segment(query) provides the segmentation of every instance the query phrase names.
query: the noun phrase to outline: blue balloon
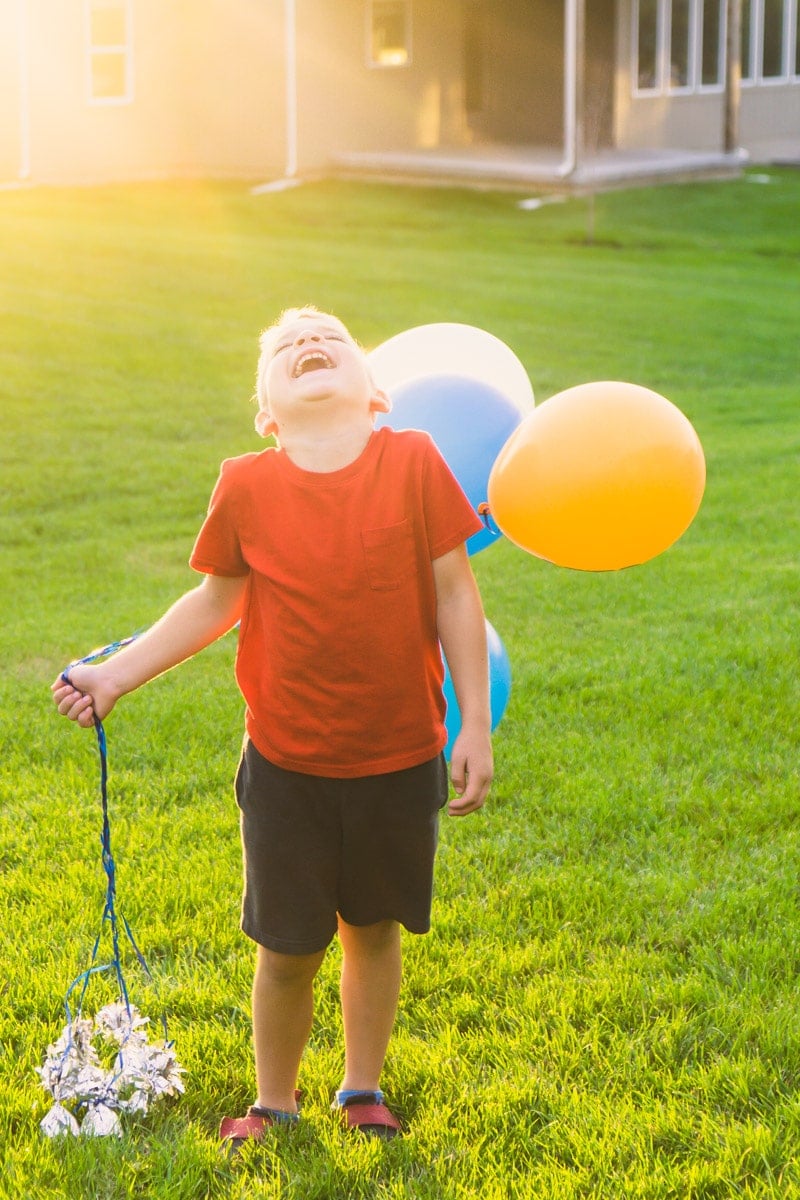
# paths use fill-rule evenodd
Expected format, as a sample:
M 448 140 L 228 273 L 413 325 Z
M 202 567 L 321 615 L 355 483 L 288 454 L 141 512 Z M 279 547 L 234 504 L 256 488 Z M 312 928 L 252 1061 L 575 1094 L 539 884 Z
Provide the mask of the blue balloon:
M 391 390 L 392 412 L 377 415 L 376 426 L 387 425 L 397 430 L 418 429 L 429 433 L 475 510 L 487 500 L 488 480 L 495 461 L 504 445 L 521 421 L 522 415 L 517 405 L 497 389 L 482 381 L 465 376 L 445 374 L 433 374 L 412 379 Z M 503 536 L 496 526 L 479 531 L 467 540 L 467 553 L 474 554 Z
M 505 712 L 511 692 L 511 670 L 509 658 L 501 639 L 487 619 L 486 628 L 489 656 L 489 670 L 491 725 L 492 731 L 496 728 Z M 450 673 L 445 660 L 445 676 L 443 689 L 447 707 L 445 720 L 448 737 L 448 741 L 444 752 L 447 759 L 451 758 L 452 748 L 461 728 L 461 718 Z

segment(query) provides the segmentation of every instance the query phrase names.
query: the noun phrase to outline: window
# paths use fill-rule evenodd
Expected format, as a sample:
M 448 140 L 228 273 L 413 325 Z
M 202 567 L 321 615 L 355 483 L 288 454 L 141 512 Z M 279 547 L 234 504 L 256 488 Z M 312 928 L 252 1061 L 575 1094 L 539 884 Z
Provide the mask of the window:
M 690 0 L 672 0 L 671 7 L 670 52 L 670 69 L 669 84 L 671 88 L 685 88 L 691 85 L 691 54 Z
M 701 49 L 700 54 L 700 80 L 702 87 L 719 85 L 722 78 L 723 51 L 722 32 L 723 19 L 721 3 L 705 0 L 702 9 Z
M 634 68 L 635 90 L 640 94 L 720 89 L 724 82 L 725 0 L 634 0 Z M 741 0 L 741 77 L 744 82 L 757 83 L 800 76 L 800 0 Z
M 635 75 L 638 92 L 685 90 L 697 90 L 703 87 L 721 87 L 722 75 L 725 0 L 636 0 L 634 7 L 636 26 L 634 42 L 637 59 Z
M 800 47 L 798 43 L 798 32 L 800 0 L 742 0 L 742 80 L 748 83 L 757 83 L 785 80 L 800 73 Z
M 658 0 L 639 0 L 636 44 L 638 57 L 638 68 L 635 76 L 640 90 L 658 89 L 660 82 L 658 68 Z
M 784 74 L 783 61 L 784 7 L 784 0 L 763 0 L 763 17 L 762 78 L 781 78 Z
M 741 64 L 741 74 L 742 80 L 751 80 L 754 76 L 753 51 L 753 39 L 752 35 L 754 14 L 749 0 L 741 0 L 741 44 L 740 48 Z
M 383 67 L 407 66 L 411 60 L 411 23 L 410 0 L 370 0 L 368 8 L 368 62 L 370 66 Z
M 87 0 L 88 62 L 88 93 L 90 103 L 98 104 L 128 103 L 132 98 L 131 37 L 131 23 L 130 0 Z

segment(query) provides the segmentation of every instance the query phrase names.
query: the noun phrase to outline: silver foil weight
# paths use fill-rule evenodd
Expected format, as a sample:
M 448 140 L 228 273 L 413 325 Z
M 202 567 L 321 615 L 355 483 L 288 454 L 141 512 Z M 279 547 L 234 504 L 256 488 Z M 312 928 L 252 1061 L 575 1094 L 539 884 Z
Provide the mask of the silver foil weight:
M 69 1110 L 59 1103 L 55 1103 L 40 1123 L 40 1127 L 45 1135 L 52 1138 L 62 1136 L 79 1136 L 80 1129 L 77 1121 Z
M 122 1130 L 118 1114 L 109 1106 L 102 1103 L 88 1109 L 80 1127 L 81 1136 L 101 1137 L 106 1136 L 122 1136 Z
M 117 1001 L 101 1009 L 93 1020 L 80 1016 L 65 1026 L 59 1039 L 48 1047 L 44 1063 L 37 1071 L 43 1087 L 53 1098 L 54 1104 L 39 1125 L 47 1137 L 72 1136 L 121 1136 L 123 1130 L 118 1113 L 146 1113 L 150 1105 L 163 1096 L 173 1096 L 183 1092 L 183 1070 L 175 1057 L 173 1044 L 162 1040 L 148 1041 L 146 1031 L 149 1019 L 140 1015 L 134 1006 Z
M 116 867 L 112 853 L 108 798 L 108 759 L 106 735 L 101 721 L 96 715 L 94 721 L 100 764 L 100 794 L 102 805 L 102 864 L 107 881 L 101 928 L 94 945 L 90 965 L 71 983 L 64 1001 L 68 1022 L 57 1041 L 48 1047 L 43 1065 L 37 1069 L 42 1087 L 52 1096 L 54 1104 L 39 1125 L 47 1137 L 82 1135 L 96 1137 L 121 1136 L 120 1113 L 145 1113 L 151 1103 L 162 1097 L 183 1093 L 182 1069 L 177 1061 L 163 1018 L 164 1040 L 150 1043 L 147 1036 L 148 1018 L 141 1016 L 130 1002 L 120 954 L 120 935 L 125 934 L 147 979 L 153 979 L 127 920 L 116 911 Z M 121 999 L 102 1008 L 93 1019 L 82 1016 L 82 1003 L 91 976 L 114 968 Z M 140 636 L 136 634 L 96 650 L 69 665 L 61 675 L 68 683 L 70 667 L 108 657 Z M 114 959 L 103 966 L 97 965 L 96 956 L 105 924 L 110 928 Z M 71 994 L 81 984 L 77 1016 L 73 1018 L 69 1005 Z

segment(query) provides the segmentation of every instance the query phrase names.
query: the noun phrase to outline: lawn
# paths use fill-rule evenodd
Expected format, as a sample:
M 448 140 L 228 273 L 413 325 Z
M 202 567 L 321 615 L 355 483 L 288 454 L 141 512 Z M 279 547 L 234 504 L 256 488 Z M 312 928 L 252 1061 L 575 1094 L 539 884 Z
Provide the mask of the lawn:
M 775 170 L 739 181 L 613 193 L 596 198 L 596 240 L 587 245 L 585 200 L 521 211 L 515 195 L 328 183 L 257 197 L 236 183 L 0 192 L 0 279 L 2 759 L 0 1092 L 1 1196 L 10 1200 L 219 1198 L 481 1200 L 646 1200 L 800 1196 L 799 678 L 800 172 Z M 214 1136 L 221 1116 L 241 1113 L 254 1094 L 247 1016 L 253 953 L 237 928 L 241 865 L 232 786 L 242 723 L 230 637 L 122 703 L 108 721 L 112 824 L 120 901 L 155 975 L 152 988 L 126 957 L 131 997 L 154 1018 L 164 1008 L 186 1075 L 186 1095 L 128 1123 L 123 1140 L 50 1142 L 37 1129 L 48 1106 L 34 1071 L 62 1027 L 65 988 L 87 964 L 104 903 L 95 740 L 55 717 L 48 684 L 68 660 L 151 623 L 195 578 L 185 563 L 222 458 L 261 447 L 251 425 L 257 332 L 285 306 L 300 301 L 335 310 L 367 346 L 424 321 L 463 321 L 492 331 L 520 355 L 540 402 L 567 386 L 598 379 L 628 379 L 664 393 L 691 418 L 707 452 L 708 488 L 698 518 L 676 546 L 651 563 L 619 573 L 587 574 L 551 567 L 502 541 L 473 558 L 488 616 L 507 648 L 514 676 L 509 709 L 495 736 L 497 779 L 484 813 L 443 824 L 432 935 L 405 939 L 406 984 L 384 1084 L 409 1133 L 389 1147 L 347 1139 L 327 1110 L 342 1067 L 335 947 L 319 978 L 316 1025 L 303 1067 L 304 1125 L 227 1163 Z M 111 982 L 95 977 L 86 996 L 89 1011 L 111 997 Z

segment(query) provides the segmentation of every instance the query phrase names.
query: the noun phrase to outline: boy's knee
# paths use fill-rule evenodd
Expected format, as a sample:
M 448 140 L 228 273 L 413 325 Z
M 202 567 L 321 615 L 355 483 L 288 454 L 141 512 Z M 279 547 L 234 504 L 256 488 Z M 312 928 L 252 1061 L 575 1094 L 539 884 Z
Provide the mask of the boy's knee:
M 400 927 L 397 921 L 391 919 L 364 926 L 351 925 L 339 917 L 339 937 L 344 949 L 351 947 L 365 954 L 378 954 L 399 943 L 400 937 Z
M 325 950 L 309 955 L 295 955 L 276 952 L 266 947 L 259 945 L 257 949 L 256 978 L 278 985 L 290 986 L 307 982 L 315 977 L 325 955 Z

